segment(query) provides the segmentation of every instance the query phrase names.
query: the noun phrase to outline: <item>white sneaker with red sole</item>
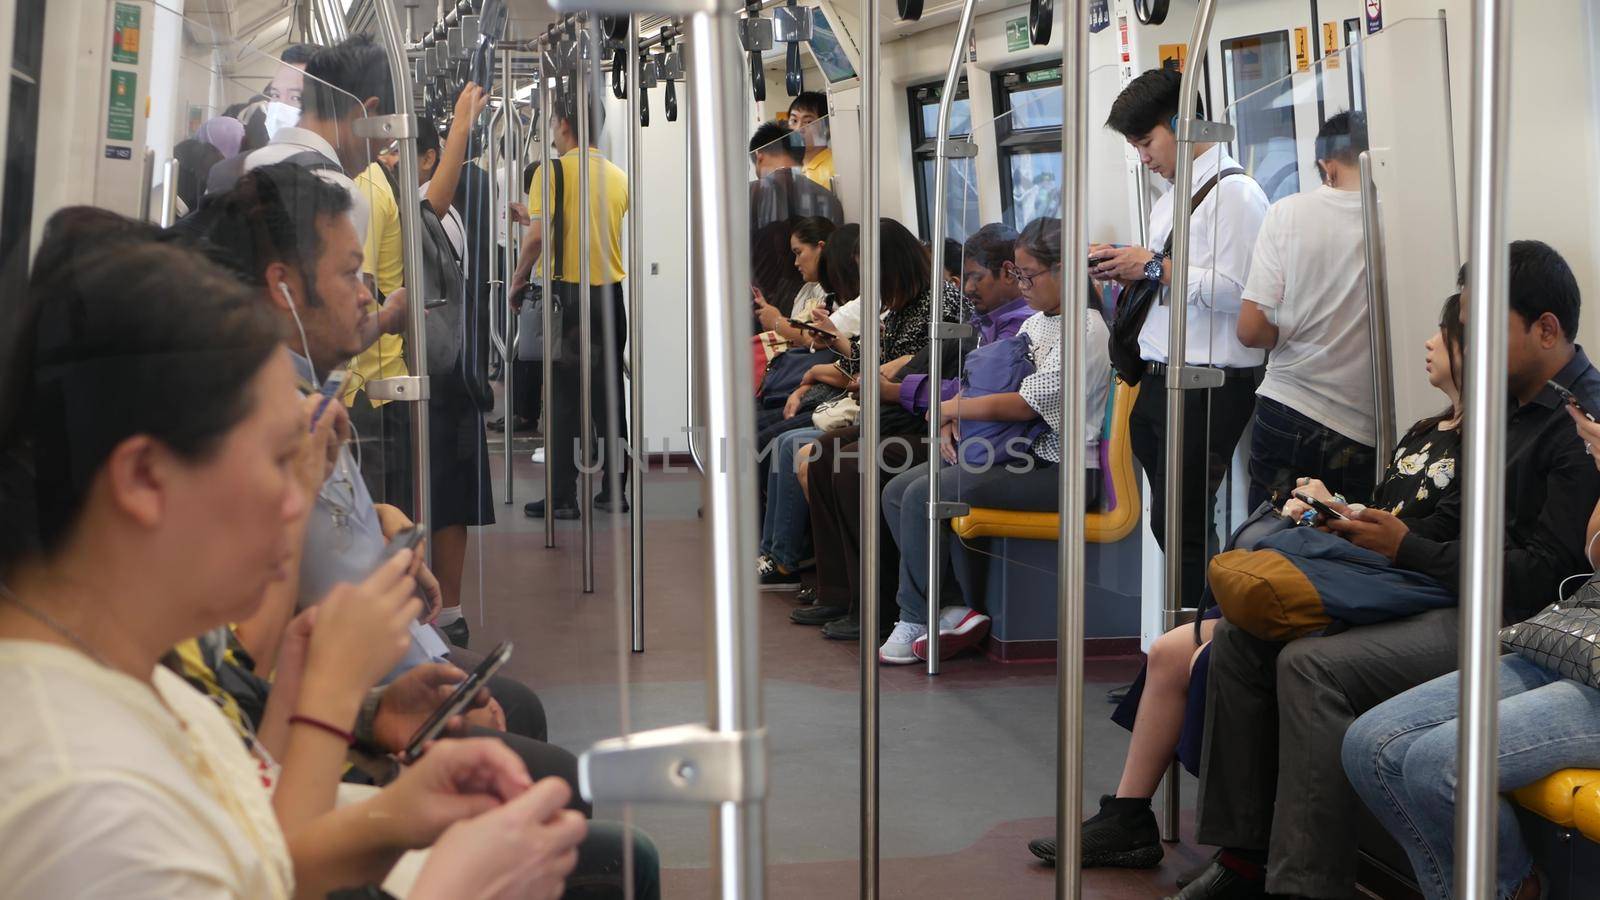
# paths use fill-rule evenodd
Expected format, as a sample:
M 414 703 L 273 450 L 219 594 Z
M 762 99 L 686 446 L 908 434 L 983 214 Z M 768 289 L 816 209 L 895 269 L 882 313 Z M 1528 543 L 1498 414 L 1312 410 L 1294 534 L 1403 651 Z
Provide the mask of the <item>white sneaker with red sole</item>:
M 980 645 L 989 632 L 991 618 L 967 607 L 946 607 L 941 612 L 939 650 L 941 660 L 948 659 L 966 650 Z M 927 657 L 927 635 L 922 635 L 912 643 L 912 652 L 917 658 L 925 661 Z

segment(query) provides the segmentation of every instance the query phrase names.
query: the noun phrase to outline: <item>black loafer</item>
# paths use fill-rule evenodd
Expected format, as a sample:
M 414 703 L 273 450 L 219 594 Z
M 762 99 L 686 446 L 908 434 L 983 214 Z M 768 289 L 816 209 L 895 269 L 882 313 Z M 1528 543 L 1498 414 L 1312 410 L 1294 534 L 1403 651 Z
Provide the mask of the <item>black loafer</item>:
M 857 615 L 853 614 L 829 623 L 822 630 L 824 638 L 845 641 L 859 641 L 861 636 L 860 622 Z M 877 639 L 880 644 L 886 639 L 892 631 L 893 625 L 879 631 Z
M 1056 865 L 1057 855 L 1057 844 L 1055 838 L 1042 838 L 1033 840 L 1028 843 L 1028 848 L 1030 852 L 1047 866 L 1052 868 Z
M 575 520 L 581 518 L 581 513 L 575 501 L 558 501 L 553 512 L 553 518 L 560 520 Z M 545 518 L 546 504 L 544 500 L 528 502 L 524 507 L 525 515 L 530 518 Z
M 1250 879 L 1227 867 L 1219 861 L 1213 861 L 1205 870 L 1176 894 L 1170 896 L 1165 900 L 1258 900 L 1267 896 L 1264 882 Z
M 809 606 L 799 607 L 791 612 L 790 619 L 794 624 L 816 626 L 824 626 L 847 615 L 849 610 L 844 607 L 814 604 Z

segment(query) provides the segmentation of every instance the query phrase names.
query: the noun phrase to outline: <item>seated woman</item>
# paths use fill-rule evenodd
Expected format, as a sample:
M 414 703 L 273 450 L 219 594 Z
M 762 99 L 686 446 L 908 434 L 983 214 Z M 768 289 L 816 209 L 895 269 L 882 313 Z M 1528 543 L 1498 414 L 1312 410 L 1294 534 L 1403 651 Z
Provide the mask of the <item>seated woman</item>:
M 788 246 L 793 265 L 803 282 L 787 313 L 772 304 L 759 286 L 754 289 L 753 303 L 756 320 L 763 330 L 755 336 L 767 363 L 793 347 L 809 347 L 811 339 L 805 330 L 789 323 L 791 318 L 809 323 L 813 309 L 821 308 L 826 311 L 828 292 L 821 282 L 820 271 L 821 255 L 837 226 L 831 219 L 815 216 L 795 220 L 788 237 Z
M 1184 624 L 1157 638 L 1150 648 L 1147 665 L 1112 718 L 1133 733 L 1117 793 L 1102 797 L 1100 812 L 1083 823 L 1083 866 L 1154 867 L 1164 856 L 1150 800 L 1176 754 L 1191 773 L 1198 771 L 1205 703 L 1209 640 L 1221 611 L 1212 605 L 1197 626 Z M 1460 447 L 1461 329 L 1458 294 L 1447 299 L 1440 314 L 1439 331 L 1425 343 L 1425 369 L 1429 382 L 1451 401 L 1443 412 L 1415 423 L 1402 439 L 1371 503 L 1402 518 L 1428 515 L 1457 488 L 1455 480 Z M 1055 863 L 1057 847 L 1053 837 L 1031 841 L 1029 850 L 1049 864 Z M 1334 499 L 1316 479 L 1299 478 L 1299 489 L 1323 500 Z M 1311 507 L 1297 499 L 1290 499 L 1282 509 L 1283 515 L 1300 520 Z
M 1423 895 L 1430 900 L 1454 898 L 1454 824 L 1456 808 L 1459 673 L 1452 673 L 1388 700 L 1359 717 L 1346 734 L 1342 750 L 1343 765 L 1353 788 L 1407 853 Z M 1517 653 L 1501 657 L 1499 668 L 1498 792 L 1510 792 L 1565 768 L 1600 768 L 1600 691 L 1540 666 Z M 1538 900 L 1549 890 L 1546 878 L 1535 866 L 1508 798 L 1498 799 L 1498 897 L 1510 900 Z M 1569 406 L 1576 428 L 1587 448 L 1600 447 L 1600 427 Z M 1590 516 L 1585 535 L 1589 564 L 1600 569 L 1595 539 L 1600 536 L 1600 508 L 1598 504 Z
M 941 480 L 941 500 L 1025 510 L 1051 511 L 1057 508 L 1061 448 L 1062 378 L 1059 341 L 1072 335 L 1060 317 L 1062 248 L 1059 218 L 1034 219 L 1019 235 L 1011 268 L 1015 281 L 1035 313 L 1018 330 L 1030 343 L 1035 370 L 1022 379 L 1018 391 L 974 397 L 958 395 L 939 404 L 946 434 L 955 439 L 961 423 L 1042 421 L 1046 427 L 1031 443 L 1025 465 L 997 464 L 983 471 L 962 469 Z M 896 476 L 883 489 L 883 512 L 901 556 L 898 592 L 899 620 L 879 650 L 879 659 L 886 664 L 911 664 L 926 657 L 927 605 L 925 584 L 930 552 L 927 527 L 928 469 L 926 463 Z M 1086 458 L 1093 469 L 1091 483 L 1098 482 L 1098 446 L 1110 381 L 1108 329 L 1100 312 L 1088 309 L 1081 330 L 1087 399 L 1085 406 Z M 986 632 L 989 618 L 965 606 L 947 607 L 941 612 L 941 658 L 978 644 Z M 954 463 L 954 443 L 940 449 Z M 949 541 L 940 541 L 941 555 L 947 551 Z
M 881 406 L 879 437 L 880 477 L 883 483 L 910 467 L 927 462 L 926 419 L 930 404 L 955 396 L 959 389 L 960 359 L 974 347 L 1014 336 L 1032 311 L 1008 267 L 1014 262 L 1015 230 L 997 222 L 980 228 L 967 239 L 960 260 L 964 274 L 963 292 L 975 307 L 971 323 L 977 330 L 976 341 L 941 341 L 943 381 L 935 393 L 927 375 L 931 367 L 930 344 L 905 363 L 895 359 L 884 364 L 877 380 Z M 816 441 L 820 451 L 801 465 L 801 481 L 805 485 L 817 562 L 816 589 L 803 589 L 796 599 L 805 604 L 790 613 L 795 624 L 820 625 L 825 638 L 844 640 L 859 639 L 860 625 L 857 612 L 861 590 L 859 565 L 860 469 L 859 426 L 828 433 Z M 879 580 L 882 597 L 892 595 L 899 562 L 892 541 L 880 546 Z M 880 633 L 893 624 L 893 612 L 883 603 L 884 622 L 878 623 Z
M 532 783 L 515 755 L 494 740 L 440 741 L 388 787 L 362 803 L 307 815 L 338 783 L 338 770 L 310 772 L 299 761 L 344 750 L 362 695 L 404 653 L 407 623 L 421 609 L 403 550 L 360 585 L 340 585 L 299 628 L 278 663 L 278 697 L 266 716 L 288 731 L 281 770 L 250 735 L 244 742 L 215 704 L 159 663 L 173 645 L 251 614 L 270 583 L 285 576 L 294 524 L 308 509 L 298 470 L 310 462 L 326 466 L 332 427 L 310 428 L 316 403 L 301 399 L 275 323 L 249 289 L 191 252 L 173 246 L 107 241 L 69 264 L 37 264 L 27 298 L 11 305 L 0 360 L 0 626 L 0 684 L 8 725 L 0 735 L 0 789 L 10 801 L 0 816 L 0 865 L 11 893 L 42 897 L 321 897 L 339 887 L 379 882 L 405 851 L 433 846 L 408 895 L 416 898 L 482 896 L 506 889 L 553 896 L 572 867 L 585 827 L 581 813 L 561 810 L 569 791 L 558 778 Z M 357 619 L 366 630 L 365 652 L 351 653 L 347 641 Z
M 965 321 L 970 311 L 960 290 L 949 284 L 931 285 L 931 258 L 926 249 L 902 224 L 884 217 L 880 225 L 881 281 L 882 297 L 881 356 L 890 363 L 884 368 L 895 371 L 928 344 L 930 308 L 937 287 L 945 321 Z M 767 472 L 764 518 L 758 570 L 763 590 L 793 590 L 799 587 L 798 572 L 811 555 L 809 517 L 804 490 L 797 476 L 797 452 L 825 432 L 814 423 L 783 432 L 775 441 Z M 820 382 L 843 390 L 859 372 L 859 338 L 841 334 L 829 318 L 813 312 L 813 321 L 841 358 L 838 363 L 818 366 L 808 373 L 790 403 L 798 407 L 803 392 Z M 824 266 L 839 297 L 859 293 L 859 230 L 848 226 L 839 230 L 823 254 Z

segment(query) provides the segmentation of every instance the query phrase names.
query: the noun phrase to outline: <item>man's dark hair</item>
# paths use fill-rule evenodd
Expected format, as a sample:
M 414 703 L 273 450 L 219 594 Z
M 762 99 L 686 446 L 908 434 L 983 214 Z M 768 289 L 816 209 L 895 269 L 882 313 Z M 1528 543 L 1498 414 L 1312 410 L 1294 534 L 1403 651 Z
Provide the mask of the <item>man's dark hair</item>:
M 998 274 L 1006 262 L 1014 262 L 1014 251 L 1018 236 L 1017 232 L 1009 226 L 1002 223 L 992 223 L 982 227 L 968 238 L 964 246 L 966 256 L 994 274 Z
M 1365 114 L 1359 111 L 1344 111 L 1331 116 L 1322 125 L 1315 140 L 1315 157 L 1320 160 L 1331 159 L 1350 165 L 1356 165 L 1360 154 L 1368 149 L 1368 134 Z
M 1510 245 L 1508 274 L 1510 307 L 1530 324 L 1546 313 L 1554 314 L 1568 342 L 1575 341 L 1579 324 L 1581 301 L 1580 290 L 1574 274 L 1563 257 L 1546 243 L 1535 240 L 1518 240 Z
M 590 107 L 589 123 L 589 142 L 592 147 L 598 146 L 600 135 L 604 128 L 606 115 L 604 104 L 596 104 Z M 575 140 L 578 136 L 577 106 L 575 98 L 570 102 L 562 102 L 557 104 L 555 119 L 566 124 L 571 131 Z
M 265 270 L 273 261 L 296 267 L 305 279 L 309 296 L 303 302 L 314 307 L 321 303 L 315 287 L 315 270 L 323 248 L 318 222 L 321 217 L 348 214 L 352 207 L 350 193 L 303 167 L 288 162 L 256 168 L 243 175 L 232 190 L 207 200 L 199 212 L 199 250 L 249 284 L 265 285 Z
M 960 280 L 963 273 L 963 244 L 951 237 L 945 237 L 943 251 L 941 255 L 941 266 L 946 275 Z
M 807 91 L 797 95 L 791 103 L 788 111 L 792 113 L 796 111 L 809 112 L 820 118 L 828 116 L 828 99 L 825 93 L 817 91 Z
M 418 115 L 418 122 L 419 128 L 416 149 L 419 160 L 423 154 L 430 150 L 442 153 L 439 127 L 436 121 L 432 117 L 424 115 Z
M 540 165 L 540 161 L 534 161 L 525 166 L 522 173 L 522 195 L 524 198 L 530 193 L 534 179 Z
M 281 62 L 292 65 L 306 66 L 321 48 L 318 44 L 300 43 L 291 45 L 284 49 L 279 58 Z
M 385 53 L 369 35 L 357 34 L 333 46 L 318 49 L 306 66 L 306 80 L 302 95 L 302 107 L 304 114 L 325 120 L 341 119 L 370 98 L 377 97 L 376 115 L 387 115 L 394 111 L 394 90 Z
M 749 149 L 753 159 L 757 152 L 771 153 L 776 152 L 784 153 L 798 164 L 804 157 L 804 146 L 798 135 L 784 125 L 774 122 L 765 122 L 757 127 L 751 138 Z
M 1128 138 L 1139 138 L 1149 133 L 1157 126 L 1171 127 L 1170 122 L 1179 112 L 1181 74 L 1171 69 L 1151 69 L 1129 82 L 1113 103 L 1106 121 L 1106 126 Z

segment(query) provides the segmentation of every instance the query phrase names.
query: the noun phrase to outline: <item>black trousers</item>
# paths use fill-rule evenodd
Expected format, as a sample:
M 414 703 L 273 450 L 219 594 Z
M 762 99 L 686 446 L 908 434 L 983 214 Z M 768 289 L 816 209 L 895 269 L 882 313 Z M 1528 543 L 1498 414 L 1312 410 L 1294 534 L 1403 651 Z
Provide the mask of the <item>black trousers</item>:
M 1269 893 L 1323 898 L 1354 897 L 1357 868 L 1359 798 L 1346 777 L 1341 755 L 1344 736 L 1355 719 L 1378 704 L 1457 668 L 1459 612 L 1451 608 L 1284 643 L 1263 641 L 1222 620 L 1213 634 L 1206 692 L 1205 736 L 1196 815 L 1198 840 L 1217 846 L 1268 851 L 1266 886 Z
M 807 490 L 817 570 L 817 595 L 819 604 L 847 608 L 854 614 L 858 609 L 863 585 L 860 564 L 860 545 L 862 498 L 860 480 L 862 450 L 859 444 L 860 427 L 852 427 L 831 432 L 819 439 L 820 455 L 809 464 Z M 903 471 L 928 461 L 926 434 L 884 435 L 880 445 L 880 486 Z M 894 623 L 897 610 L 890 600 L 894 595 L 899 564 L 899 550 L 885 529 L 880 529 L 878 572 L 866 575 L 878 578 L 880 603 L 880 629 Z
M 627 393 L 623 377 L 627 332 L 627 313 L 621 283 L 591 288 L 591 408 L 596 439 L 595 452 L 603 458 L 605 479 L 616 474 L 626 488 L 628 424 L 626 420 Z M 552 403 L 547 430 L 547 464 L 554 467 L 555 501 L 558 506 L 577 498 L 578 459 L 576 448 L 581 436 L 582 404 L 581 389 L 581 362 L 578 346 L 579 311 L 575 306 L 564 313 L 563 351 L 553 368 Z M 611 432 L 609 396 L 616 397 L 616 433 Z M 609 480 L 601 480 L 599 489 L 604 492 Z M 608 389 L 608 382 L 614 386 L 614 393 Z
M 1184 607 L 1197 607 L 1203 590 L 1205 567 L 1210 553 L 1221 544 L 1213 524 L 1217 491 L 1230 467 L 1234 450 L 1254 411 L 1254 393 L 1261 376 L 1261 368 L 1246 370 L 1227 370 L 1229 376 L 1220 389 L 1184 391 L 1185 415 L 1182 455 L 1184 470 L 1182 501 L 1183 529 L 1183 571 L 1180 595 Z M 1166 465 L 1166 423 L 1167 391 L 1162 377 L 1148 375 L 1142 380 L 1129 423 L 1132 451 L 1147 475 L 1152 493 L 1150 526 L 1157 543 L 1164 546 Z

